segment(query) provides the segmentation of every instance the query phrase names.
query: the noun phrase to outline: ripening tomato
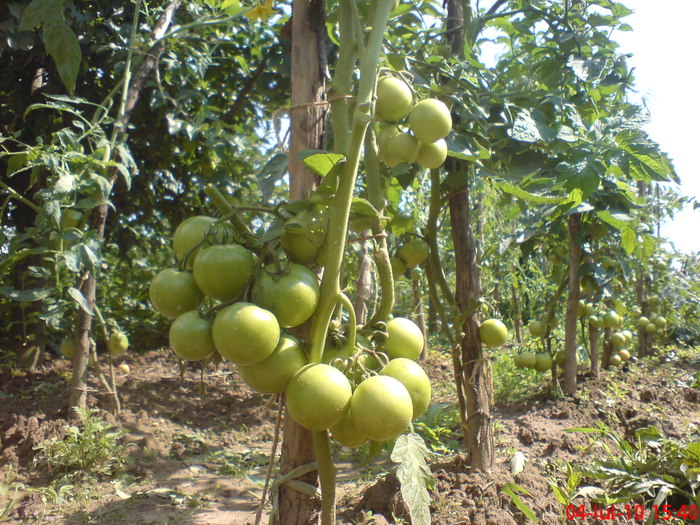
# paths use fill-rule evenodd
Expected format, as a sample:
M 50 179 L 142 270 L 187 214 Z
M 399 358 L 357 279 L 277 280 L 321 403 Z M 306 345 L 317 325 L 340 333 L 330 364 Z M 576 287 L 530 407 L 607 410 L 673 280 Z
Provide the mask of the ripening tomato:
M 215 222 L 215 218 L 204 216 L 195 216 L 187 219 L 180 224 L 176 229 L 173 239 L 173 247 L 178 261 L 183 259 L 188 253 L 190 254 L 187 261 L 187 269 L 192 269 L 195 256 L 199 248 L 195 248 L 203 241 Z
M 151 282 L 149 290 L 150 299 L 155 309 L 160 313 L 168 317 L 176 318 L 185 312 L 197 309 L 203 298 L 191 272 L 181 272 L 174 269 L 165 269 L 158 273 Z
M 306 356 L 298 340 L 288 335 L 282 335 L 276 348 L 266 359 L 256 364 L 248 366 L 239 366 L 239 373 L 246 384 L 252 389 L 261 393 L 279 393 L 284 392 L 291 378 L 299 370 L 307 364 Z
M 408 391 L 412 401 L 413 407 L 413 420 L 425 413 L 430 403 L 431 395 L 431 388 L 430 381 L 426 373 L 420 365 L 412 360 L 404 358 L 392 359 L 381 371 L 379 374 L 392 377 L 400 381 Z
M 197 311 L 191 311 L 183 314 L 176 319 L 171 326 L 169 332 L 169 338 L 170 346 L 178 357 L 184 360 L 191 361 L 197 361 L 205 358 L 215 351 L 212 335 L 212 324 L 206 319 L 200 316 Z
M 235 299 L 245 291 L 252 277 L 255 265 L 255 256 L 245 248 L 236 244 L 210 246 L 200 250 L 196 255 L 193 266 L 193 275 L 199 289 L 206 295 L 212 298 L 227 301 Z
M 215 318 L 212 329 L 213 341 L 218 352 L 224 357 L 235 363 L 248 366 L 261 362 L 269 356 L 277 346 L 280 338 L 280 328 L 276 318 L 272 313 L 254 304 L 245 302 L 238 302 L 221 310 Z
M 282 275 L 271 274 L 272 268 L 262 270 L 258 275 L 253 289 L 252 296 L 255 303 L 270 311 L 276 316 L 280 326 L 286 328 L 298 326 L 310 318 L 316 309 L 320 295 L 320 290 L 316 274 L 307 267 L 291 262 Z
M 300 426 L 310 430 L 326 430 L 341 422 L 349 407 L 352 394 L 352 389 L 349 381 L 342 372 L 327 364 L 317 363 L 307 365 L 298 371 L 290 380 L 286 390 L 286 401 L 289 414 Z
M 410 423 L 413 413 L 413 405 L 410 394 L 400 381 L 390 376 L 378 375 L 367 378 L 358 385 L 350 402 L 350 408 L 353 422 L 358 430 L 369 439 L 376 441 L 385 441 L 393 439 L 405 431 Z

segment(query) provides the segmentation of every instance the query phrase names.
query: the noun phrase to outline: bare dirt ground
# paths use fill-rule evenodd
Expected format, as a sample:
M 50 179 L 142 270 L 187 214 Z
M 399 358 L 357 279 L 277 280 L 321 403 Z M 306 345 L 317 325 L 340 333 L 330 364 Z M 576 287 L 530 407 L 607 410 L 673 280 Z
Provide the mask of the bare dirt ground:
M 127 458 L 124 470 L 115 476 L 77 478 L 61 491 L 50 489 L 47 467 L 35 462 L 35 446 L 45 439 L 65 437 L 69 426 L 64 408 L 69 362 L 51 359 L 34 375 L 0 371 L 0 490 L 0 516 L 13 496 L 16 501 L 6 523 L 127 524 L 254 524 L 270 453 L 278 400 L 249 391 L 231 366 L 224 364 L 204 371 L 202 396 L 199 370 L 187 370 L 181 380 L 176 361 L 169 352 L 154 352 L 120 358 L 119 363 L 127 363 L 132 371 L 117 374 L 123 412 L 116 418 L 106 410 L 107 397 L 95 382 L 88 402 L 107 423 L 121 430 Z M 685 359 L 659 363 L 634 363 L 628 371 L 607 371 L 597 381 L 582 376 L 577 396 L 553 400 L 544 389 L 519 401 L 495 406 L 496 469 L 489 475 L 469 471 L 464 456 L 457 452 L 437 456 L 431 466 L 436 480 L 432 498 L 433 522 L 445 525 L 505 525 L 526 523 L 525 517 L 502 491 L 505 484 L 513 482 L 529 492 L 521 497 L 544 525 L 562 523 L 562 510 L 549 485 L 564 482 L 567 462 L 596 453 L 590 446 L 591 435 L 564 431 L 571 428 L 596 427 L 601 422 L 628 439 L 636 429 L 655 424 L 668 437 L 697 440 L 700 432 L 700 391 L 687 386 L 698 365 Z M 339 524 L 408 523 L 387 451 L 370 460 L 366 450 L 335 449 L 339 470 Z M 435 352 L 425 364 L 435 387 L 437 402 L 452 402 L 448 356 Z M 525 455 L 524 469 L 515 476 L 511 474 L 511 460 L 518 451 Z M 267 523 L 268 505 L 262 523 Z

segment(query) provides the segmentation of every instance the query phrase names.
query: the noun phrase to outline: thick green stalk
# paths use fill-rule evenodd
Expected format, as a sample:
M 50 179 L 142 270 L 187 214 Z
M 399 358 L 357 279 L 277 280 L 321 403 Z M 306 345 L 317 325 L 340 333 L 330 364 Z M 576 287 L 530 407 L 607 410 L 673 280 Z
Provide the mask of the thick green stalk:
M 333 462 L 330 447 L 328 432 L 324 431 L 314 431 L 313 434 L 315 453 L 317 459 L 320 484 L 322 499 L 322 525 L 335 525 L 336 519 L 335 498 L 336 486 L 335 481 L 337 470 Z
M 343 306 L 348 312 L 348 339 L 347 341 L 350 348 L 354 350 L 356 343 L 356 339 L 357 319 L 354 307 L 352 303 L 345 293 L 340 293 L 339 300 L 339 304 Z
M 426 239 L 430 248 L 429 257 L 433 270 L 433 275 L 438 286 L 443 294 L 449 302 L 452 310 L 454 310 L 457 304 L 456 299 L 446 280 L 440 261 L 437 240 L 437 225 L 441 202 L 440 197 L 440 174 L 439 169 L 430 170 L 431 190 L 429 210 L 429 214 L 426 227 Z
M 328 93 L 331 105 L 334 152 L 345 154 L 347 150 L 349 138 L 349 117 L 350 105 L 349 98 L 351 90 L 352 77 L 356 62 L 358 45 L 355 41 L 352 28 L 352 10 L 349 2 L 340 2 L 339 11 L 340 50 L 333 82 Z
M 236 214 L 234 208 L 214 185 L 210 184 L 206 186 L 204 191 L 207 196 L 209 196 L 214 204 L 221 213 L 225 215 L 230 215 L 234 226 L 240 235 L 248 242 L 254 243 L 256 239 L 240 216 Z

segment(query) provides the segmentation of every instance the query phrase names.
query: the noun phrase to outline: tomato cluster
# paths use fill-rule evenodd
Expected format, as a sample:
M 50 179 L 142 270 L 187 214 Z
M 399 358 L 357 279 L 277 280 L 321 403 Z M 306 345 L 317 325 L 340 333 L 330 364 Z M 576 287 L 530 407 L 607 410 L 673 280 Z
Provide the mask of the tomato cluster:
M 310 430 L 330 430 L 337 441 L 348 446 L 358 446 L 368 440 L 384 441 L 395 438 L 405 430 L 411 421 L 426 411 L 432 395 L 427 373 L 416 362 L 424 346 L 423 334 L 412 321 L 399 317 L 358 329 L 333 322 L 328 334 L 321 363 L 310 363 L 306 342 L 289 332 L 311 318 L 319 303 L 320 291 L 317 275 L 306 264 L 323 265 L 326 210 L 324 206 L 311 206 L 300 211 L 281 226 L 278 241 L 284 252 L 265 250 L 258 255 L 253 247 L 242 244 L 224 219 L 201 216 L 191 217 L 180 224 L 174 233 L 173 248 L 180 266 L 162 270 L 152 280 L 149 291 L 152 304 L 158 312 L 173 319 L 169 334 L 170 345 L 179 358 L 190 361 L 224 358 L 236 364 L 241 377 L 250 388 L 262 393 L 285 393 L 289 413 L 296 422 Z M 427 259 L 427 244 L 417 240 L 405 244 L 400 254 L 412 267 Z
M 413 104 L 413 95 L 409 85 L 396 77 L 385 76 L 378 81 L 375 111 L 377 120 L 383 123 L 377 138 L 378 151 L 380 160 L 392 167 L 402 163 L 412 164 L 416 162 L 424 168 L 433 169 L 440 167 L 446 161 L 448 149 L 445 139 L 452 127 L 452 118 L 448 108 L 442 101 L 432 98 L 425 99 Z

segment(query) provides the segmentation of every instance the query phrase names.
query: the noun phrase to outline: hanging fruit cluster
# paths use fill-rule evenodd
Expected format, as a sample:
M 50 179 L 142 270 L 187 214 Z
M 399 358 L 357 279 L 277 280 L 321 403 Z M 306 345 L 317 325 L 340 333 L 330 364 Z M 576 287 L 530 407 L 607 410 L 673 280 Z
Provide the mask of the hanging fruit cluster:
M 296 422 L 310 430 L 330 430 L 337 441 L 346 446 L 356 447 L 368 440 L 383 441 L 393 439 L 405 431 L 411 421 L 426 411 L 432 395 L 428 376 L 416 361 L 424 348 L 423 334 L 412 321 L 399 316 L 358 330 L 353 320 L 344 326 L 338 318 L 331 324 L 321 363 L 310 363 L 306 341 L 292 334 L 293 329 L 311 318 L 319 304 L 320 292 L 317 275 L 308 265 L 323 266 L 323 248 L 327 223 L 327 207 L 317 204 L 295 209 L 296 215 L 275 226 L 277 233 L 263 236 L 267 241 L 250 243 L 240 238 L 228 219 L 199 216 L 188 218 L 177 227 L 173 240 L 173 249 L 179 264 L 177 268 L 164 269 L 153 278 L 149 291 L 152 304 L 158 312 L 173 319 L 169 334 L 170 345 L 180 360 L 195 361 L 223 358 L 236 364 L 241 378 L 252 389 L 262 393 L 285 393 L 289 413 Z
M 378 81 L 376 96 L 376 119 L 383 123 L 377 138 L 379 159 L 391 167 L 403 163 L 412 164 L 416 162 L 424 168 L 433 169 L 440 167 L 446 161 L 448 149 L 445 139 L 452 128 L 452 118 L 448 108 L 442 101 L 432 98 L 425 99 L 413 104 L 413 94 L 407 83 L 395 77 L 385 76 Z

